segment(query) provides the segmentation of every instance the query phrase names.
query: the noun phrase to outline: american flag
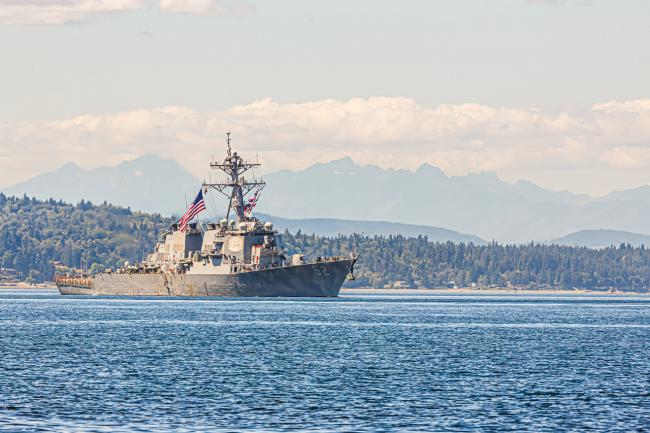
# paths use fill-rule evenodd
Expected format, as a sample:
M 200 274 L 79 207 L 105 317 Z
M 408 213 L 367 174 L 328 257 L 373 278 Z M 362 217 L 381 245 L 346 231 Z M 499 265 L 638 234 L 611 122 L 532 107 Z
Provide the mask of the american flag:
M 253 208 L 256 206 L 256 203 L 258 196 L 257 192 L 255 192 L 254 196 L 248 199 L 248 203 L 244 205 L 244 211 L 249 217 L 252 213 Z
M 179 219 L 178 224 L 183 233 L 186 229 L 188 223 L 197 215 L 202 211 L 206 209 L 204 200 L 202 190 L 200 189 L 196 197 L 183 216 Z

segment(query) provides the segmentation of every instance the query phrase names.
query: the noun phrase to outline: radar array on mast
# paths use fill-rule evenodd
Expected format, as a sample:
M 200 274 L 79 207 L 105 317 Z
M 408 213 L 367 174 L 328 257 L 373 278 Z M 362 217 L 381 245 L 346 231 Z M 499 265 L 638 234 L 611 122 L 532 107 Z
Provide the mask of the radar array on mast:
M 229 199 L 229 205 L 226 218 L 229 218 L 231 207 L 237 216 L 237 221 L 247 221 L 253 218 L 246 215 L 245 202 L 244 200 L 249 193 L 254 192 L 252 200 L 256 201 L 260 194 L 266 183 L 260 180 L 254 179 L 248 180 L 242 175 L 255 167 L 261 166 L 260 162 L 248 162 L 241 158 L 236 152 L 232 152 L 230 144 L 230 132 L 226 133 L 227 156 L 221 163 L 215 162 L 210 163 L 211 169 L 218 169 L 224 172 L 228 178 L 223 181 L 217 182 L 202 183 L 204 188 L 212 188 L 218 191 Z

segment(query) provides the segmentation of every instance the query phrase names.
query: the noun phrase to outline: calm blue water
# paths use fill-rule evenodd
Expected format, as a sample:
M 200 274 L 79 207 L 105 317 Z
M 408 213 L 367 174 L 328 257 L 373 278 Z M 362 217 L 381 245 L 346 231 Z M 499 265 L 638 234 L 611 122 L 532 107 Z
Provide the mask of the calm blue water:
M 594 297 L 492 296 L 358 296 L 327 300 L 256 300 L 212 299 L 180 300 L 62 297 L 54 292 L 0 290 L 0 430 L 13 431 L 339 431 L 645 431 L 650 430 L 650 298 L 613 296 Z

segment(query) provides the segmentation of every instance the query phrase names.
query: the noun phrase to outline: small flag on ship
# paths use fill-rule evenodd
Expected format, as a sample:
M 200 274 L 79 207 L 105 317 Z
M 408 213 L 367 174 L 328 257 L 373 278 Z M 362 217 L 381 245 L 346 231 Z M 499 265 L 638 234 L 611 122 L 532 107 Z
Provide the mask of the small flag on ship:
M 206 209 L 202 190 L 200 189 L 196 197 L 183 216 L 179 219 L 178 223 L 180 230 L 184 232 L 187 228 L 187 224 L 197 215 L 202 211 Z
M 252 212 L 254 207 L 256 206 L 256 202 L 258 198 L 258 192 L 254 192 L 256 193 L 252 197 L 248 199 L 248 203 L 244 205 L 244 212 L 247 217 L 248 217 L 252 216 Z

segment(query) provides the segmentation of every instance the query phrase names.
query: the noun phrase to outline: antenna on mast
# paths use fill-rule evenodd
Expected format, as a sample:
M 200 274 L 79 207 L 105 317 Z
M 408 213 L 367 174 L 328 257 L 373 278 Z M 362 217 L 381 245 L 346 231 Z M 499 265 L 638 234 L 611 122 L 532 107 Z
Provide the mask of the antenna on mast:
M 234 210 L 238 221 L 248 221 L 252 220 L 252 210 L 259 196 L 260 191 L 264 188 L 265 183 L 254 178 L 250 180 L 245 179 L 244 173 L 255 168 L 260 165 L 259 162 L 252 163 L 244 160 L 236 153 L 232 153 L 231 144 L 230 131 L 226 132 L 227 156 L 222 163 L 213 162 L 209 164 L 212 169 L 219 169 L 227 175 L 226 180 L 213 182 L 210 175 L 210 183 L 204 183 L 202 187 L 215 189 L 224 195 L 229 201 L 228 210 L 225 217 L 228 219 L 230 210 Z M 245 201 L 246 196 L 250 193 L 254 193 L 252 197 Z

